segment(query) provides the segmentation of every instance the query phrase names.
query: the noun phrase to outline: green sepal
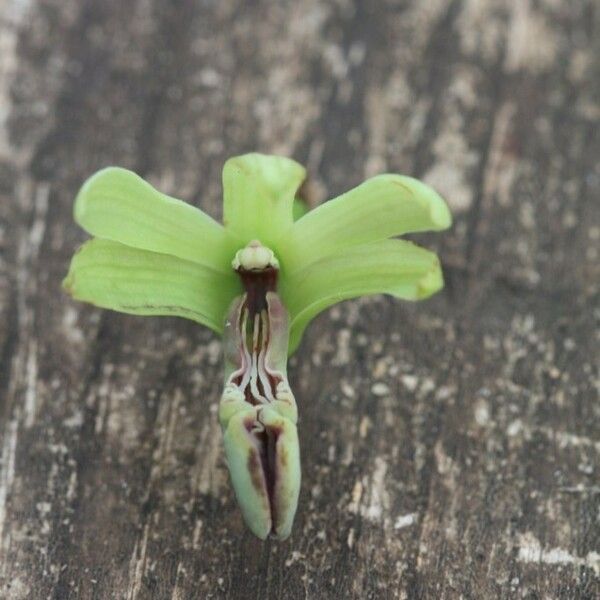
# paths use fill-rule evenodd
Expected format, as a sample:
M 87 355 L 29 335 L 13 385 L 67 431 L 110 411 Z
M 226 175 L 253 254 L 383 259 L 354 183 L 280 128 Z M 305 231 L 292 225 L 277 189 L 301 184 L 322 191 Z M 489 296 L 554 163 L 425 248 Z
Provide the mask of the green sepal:
M 422 300 L 443 288 L 443 275 L 436 254 L 405 240 L 383 240 L 378 242 L 347 248 L 320 260 L 282 279 L 280 292 L 284 303 L 290 313 L 291 325 L 289 353 L 293 352 L 299 343 L 304 329 L 317 314 L 340 301 L 372 294 L 389 294 L 405 300 Z
M 241 285 L 237 278 L 196 263 L 172 256 L 129 247 L 109 240 L 93 239 L 85 243 L 74 255 L 67 276 L 63 282 L 64 289 L 74 298 L 102 307 L 130 314 L 176 316 L 187 318 L 207 326 L 220 334 L 223 330 L 223 321 L 225 312 L 232 299 L 241 292 Z
M 74 210 L 75 220 L 91 235 L 121 243 L 132 247 L 170 255 L 226 272 L 231 271 L 231 259 L 241 244 L 223 226 L 199 209 L 185 202 L 168 196 L 160 192 L 132 171 L 117 167 L 108 167 L 98 172 L 86 181 L 77 195 Z
M 445 229 L 451 225 L 451 215 L 444 201 L 432 188 L 414 178 L 392 174 L 385 174 L 374 177 L 336 198 L 317 207 L 295 222 L 284 243 L 280 244 L 278 257 L 282 264 L 282 269 L 289 273 L 303 268 L 318 260 L 339 252 L 346 248 L 413 232 L 433 231 Z
M 306 175 L 305 169 L 298 163 L 288 158 L 257 153 L 251 153 L 231 158 L 225 163 L 223 171 L 223 195 L 224 211 L 223 220 L 225 227 L 245 244 L 253 240 L 258 240 L 264 245 L 276 250 L 278 241 L 293 224 L 293 205 L 296 193 Z

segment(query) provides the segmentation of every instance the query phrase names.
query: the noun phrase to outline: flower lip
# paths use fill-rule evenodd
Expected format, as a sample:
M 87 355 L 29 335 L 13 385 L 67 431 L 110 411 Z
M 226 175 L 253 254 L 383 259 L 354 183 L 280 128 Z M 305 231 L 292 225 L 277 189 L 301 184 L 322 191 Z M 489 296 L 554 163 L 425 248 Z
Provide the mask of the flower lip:
M 285 367 L 289 329 L 287 312 L 275 292 L 266 290 L 269 281 L 275 282 L 277 271 L 271 267 L 262 271 L 237 271 L 247 282 L 246 293 L 233 302 L 225 327 L 226 357 L 226 370 L 225 385 L 219 409 L 219 417 L 223 430 L 227 460 L 236 496 L 247 524 L 254 533 L 263 539 L 269 536 L 284 540 L 290 534 L 298 499 L 300 480 L 300 462 L 296 427 L 297 413 L 295 400 L 288 383 Z

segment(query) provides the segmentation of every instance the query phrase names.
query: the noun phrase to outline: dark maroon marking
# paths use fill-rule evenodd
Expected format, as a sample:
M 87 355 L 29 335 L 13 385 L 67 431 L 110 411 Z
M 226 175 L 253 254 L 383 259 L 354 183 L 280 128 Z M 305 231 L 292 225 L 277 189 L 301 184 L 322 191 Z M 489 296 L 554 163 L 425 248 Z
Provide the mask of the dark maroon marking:
M 262 460 L 257 451 L 252 447 L 248 455 L 247 467 L 251 477 L 252 484 L 258 493 L 262 495 L 264 469 L 262 465 Z M 271 500 L 269 497 L 269 508 L 271 504 Z
M 257 448 L 251 448 L 248 456 L 247 467 L 250 474 L 253 487 L 262 495 L 263 483 L 266 488 L 267 499 L 272 523 L 272 532 L 276 529 L 277 517 L 275 494 L 275 487 L 278 473 L 277 462 L 277 443 L 283 429 L 278 426 L 265 426 L 262 432 L 253 431 L 256 424 L 255 418 L 248 418 L 244 420 L 244 425 L 247 431 L 252 434 L 257 441 Z
M 275 497 L 275 486 L 277 479 L 277 442 L 282 431 L 280 427 L 266 427 L 263 432 L 256 434 L 259 443 L 260 453 L 260 458 L 263 470 L 270 510 L 273 530 L 276 528 L 277 521 L 277 517 Z
M 242 268 L 237 270 L 247 295 L 246 304 L 249 310 L 249 316 L 252 317 L 256 314 L 260 314 L 262 310 L 267 309 L 266 294 L 270 291 L 276 291 L 278 274 L 278 270 L 272 267 L 268 267 L 261 270 L 246 270 Z
M 259 270 L 249 270 L 241 268 L 236 270 L 246 291 L 246 298 L 240 316 L 244 308 L 248 309 L 247 331 L 242 333 L 247 338 L 250 347 L 253 341 L 254 316 L 268 309 L 266 294 L 270 291 L 276 291 L 278 275 L 278 269 L 271 267 Z M 245 390 L 245 401 L 254 406 L 260 403 L 253 396 L 249 385 Z M 258 391 L 262 396 L 266 396 L 262 381 L 259 377 L 257 383 Z M 267 373 L 270 384 L 275 391 L 278 380 Z M 268 346 L 269 340 L 259 340 L 259 344 L 265 348 Z M 260 348 L 250 348 L 250 352 L 258 352 Z M 240 382 L 242 378 L 241 373 L 236 383 Z M 240 321 L 237 327 L 241 327 Z
M 277 386 L 282 380 L 282 378 L 273 376 L 266 368 L 265 371 L 267 375 L 270 386 L 274 393 L 276 392 Z
M 244 400 L 248 403 L 253 406 L 257 406 L 261 404 L 261 403 L 258 399 L 254 397 L 250 384 L 248 384 L 244 390 Z M 259 394 L 266 398 L 266 392 L 260 378 L 256 381 Z M 276 380 L 269 375 L 269 379 L 271 383 Z M 238 384 L 242 377 L 241 375 L 238 379 Z M 271 388 L 274 390 L 277 388 L 273 387 Z
M 253 396 L 250 385 L 249 383 L 244 390 L 245 401 L 248 403 L 253 406 L 256 406 L 261 403 L 258 399 Z

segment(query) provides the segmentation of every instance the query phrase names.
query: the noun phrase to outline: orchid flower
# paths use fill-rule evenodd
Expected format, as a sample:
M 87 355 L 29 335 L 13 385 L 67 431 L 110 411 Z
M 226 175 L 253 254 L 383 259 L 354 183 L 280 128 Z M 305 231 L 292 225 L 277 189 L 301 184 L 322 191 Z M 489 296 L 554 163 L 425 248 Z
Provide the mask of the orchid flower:
M 316 315 L 337 302 L 365 295 L 385 293 L 406 300 L 424 299 L 443 288 L 443 279 L 437 255 L 410 242 L 391 238 L 406 233 L 446 229 L 452 218 L 442 198 L 428 186 L 410 177 L 392 174 L 379 175 L 293 220 L 298 191 L 306 176 L 305 169 L 292 159 L 253 153 L 228 159 L 223 170 L 223 226 L 193 206 L 159 192 L 132 171 L 115 167 L 103 169 L 86 181 L 75 200 L 74 220 L 93 237 L 75 253 L 63 285 L 73 298 L 106 308 L 136 315 L 174 315 L 198 322 L 224 337 L 225 378 L 219 414 L 232 484 L 246 524 L 257 537 L 289 537 L 298 501 L 301 477 L 296 403 L 287 378 L 287 358 L 297 348 L 306 327 Z

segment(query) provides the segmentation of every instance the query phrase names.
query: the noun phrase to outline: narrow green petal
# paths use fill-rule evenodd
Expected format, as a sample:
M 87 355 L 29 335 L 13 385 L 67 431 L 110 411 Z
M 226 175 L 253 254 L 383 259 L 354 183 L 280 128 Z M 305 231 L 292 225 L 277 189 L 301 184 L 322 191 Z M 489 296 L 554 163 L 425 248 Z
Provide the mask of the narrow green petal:
M 172 256 L 129 247 L 109 240 L 93 239 L 84 244 L 73 257 L 68 274 L 63 283 L 63 287 L 72 297 L 101 307 L 131 314 L 175 316 L 187 318 L 207 326 L 217 332 L 222 332 L 224 315 L 233 298 L 240 293 L 240 286 L 234 273 L 227 275 L 204 266 Z
M 418 300 L 426 298 L 443 288 L 443 279 L 439 261 L 436 254 L 405 240 L 383 240 L 345 249 L 281 279 L 281 295 L 291 317 L 290 354 L 295 350 L 308 323 L 320 312 L 338 302 L 359 296 L 386 293 L 405 300 Z
M 353 189 L 309 212 L 295 223 L 280 252 L 285 269 L 293 271 L 308 265 L 345 247 L 381 240 L 404 233 L 447 229 L 451 223 L 451 215 L 443 199 L 432 189 L 420 181 L 402 175 L 384 174 L 372 178 Z
M 119 167 L 108 167 L 96 173 L 85 182 L 76 199 L 74 212 L 76 221 L 92 235 L 138 248 L 171 255 L 224 271 L 229 271 L 231 258 L 240 246 L 239 242 L 232 239 L 222 226 L 205 213 L 189 204 L 162 194 L 133 172 Z
M 289 158 L 251 153 L 229 159 L 224 165 L 223 180 L 224 225 L 245 243 L 257 239 L 264 245 L 272 245 L 293 223 L 293 206 L 295 195 L 305 177 L 305 168 Z

